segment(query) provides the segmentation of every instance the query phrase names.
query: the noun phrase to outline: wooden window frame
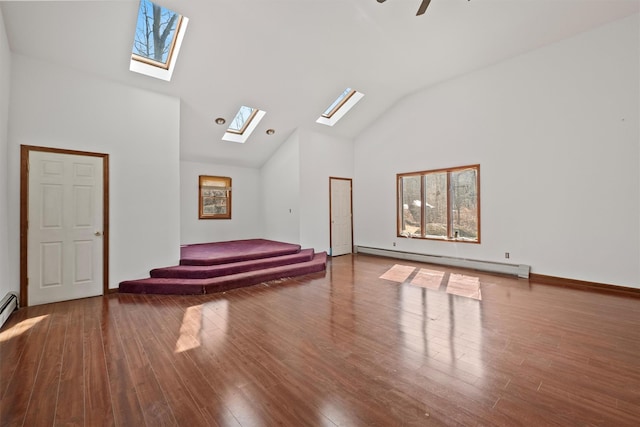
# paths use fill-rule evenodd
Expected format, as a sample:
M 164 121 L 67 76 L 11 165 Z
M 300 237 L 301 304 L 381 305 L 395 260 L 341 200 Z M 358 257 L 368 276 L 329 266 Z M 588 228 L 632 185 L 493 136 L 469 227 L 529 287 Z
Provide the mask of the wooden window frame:
M 397 227 L 397 237 L 465 243 L 481 243 L 481 211 L 480 182 L 480 164 L 438 169 L 406 173 L 400 173 L 396 175 Z M 453 228 L 452 208 L 451 203 L 453 190 L 451 184 L 451 173 L 456 172 L 472 169 L 476 171 L 476 187 L 477 225 L 477 239 L 471 239 L 458 235 Z M 438 237 L 430 236 L 426 234 L 426 216 L 424 198 L 425 200 L 425 177 L 431 174 L 441 174 L 446 172 L 446 180 L 447 202 L 446 211 L 447 231 L 446 236 Z M 421 180 L 420 185 L 420 210 L 421 214 L 420 223 L 420 235 L 408 235 L 402 231 L 403 219 L 403 190 L 402 183 L 404 177 L 414 177 L 419 176 Z
M 159 68 L 166 70 L 169 70 L 171 63 L 173 59 L 174 53 L 179 33 L 181 29 L 183 17 L 182 15 L 178 15 L 178 22 L 176 23 L 176 27 L 174 31 L 174 36 L 171 42 L 167 59 L 166 63 L 163 63 L 150 58 L 133 53 L 131 54 L 131 58 L 136 61 Z
M 333 109 L 328 113 L 327 114 L 323 113 L 322 117 L 329 119 L 333 117 L 335 113 L 343 107 L 356 92 L 356 90 L 352 89 L 351 90 L 351 91 L 341 99 Z
M 243 123 L 243 125 L 240 130 L 233 129 L 229 127 L 227 130 L 227 132 L 239 135 L 243 135 L 246 130 L 249 126 L 257 114 L 259 110 L 255 108 L 249 107 L 247 108 L 252 108 L 252 111 L 250 115 L 247 120 Z
M 232 179 L 228 177 L 201 175 L 199 177 L 199 190 L 198 194 L 199 204 L 199 219 L 232 219 Z M 216 201 L 224 199 L 226 210 L 224 213 L 213 212 L 216 205 Z M 221 183 L 224 185 L 217 185 L 213 183 Z
M 175 48 L 178 41 L 178 36 L 182 28 L 182 15 L 178 15 L 178 22 L 176 22 L 176 28 L 174 29 L 173 36 L 167 57 L 167 62 L 162 62 L 131 52 L 131 59 L 155 67 L 160 68 L 164 70 L 168 70 L 171 66 L 171 62 L 173 61 L 173 57 Z M 166 9 L 163 5 L 162 8 L 170 11 L 177 14 L 174 10 Z M 137 26 L 136 29 L 137 32 Z

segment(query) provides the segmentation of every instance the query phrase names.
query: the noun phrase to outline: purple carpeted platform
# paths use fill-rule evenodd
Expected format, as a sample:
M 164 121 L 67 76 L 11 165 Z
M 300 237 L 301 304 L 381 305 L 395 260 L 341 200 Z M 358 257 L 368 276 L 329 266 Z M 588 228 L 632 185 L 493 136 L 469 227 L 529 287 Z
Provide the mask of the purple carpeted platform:
M 306 249 L 294 254 L 279 256 L 275 256 L 253 260 L 212 265 L 201 266 L 197 265 L 181 265 L 177 266 L 153 269 L 150 273 L 152 278 L 209 278 L 274 267 L 303 262 L 312 260 L 314 256 L 314 249 Z
M 125 281 L 120 283 L 119 291 L 126 293 L 165 294 L 206 294 L 224 291 L 240 287 L 249 286 L 268 281 L 282 278 L 298 276 L 326 270 L 327 253 L 323 252 L 315 254 L 312 260 L 298 263 L 275 267 L 203 279 L 150 278 L 137 280 Z
M 210 243 L 188 245 L 181 247 L 181 256 L 180 265 L 214 265 L 252 260 L 298 253 L 301 249 L 300 245 L 286 243 L 263 239 L 251 239 L 247 240 L 240 240 Z
M 299 245 L 284 243 L 261 239 L 190 245 L 181 248 L 182 258 L 178 266 L 153 269 L 150 278 L 120 282 L 119 291 L 126 293 L 169 294 L 199 294 L 219 292 L 235 288 L 252 285 L 277 279 L 302 275 L 326 270 L 327 253 L 323 252 L 317 254 L 311 249 L 301 250 Z

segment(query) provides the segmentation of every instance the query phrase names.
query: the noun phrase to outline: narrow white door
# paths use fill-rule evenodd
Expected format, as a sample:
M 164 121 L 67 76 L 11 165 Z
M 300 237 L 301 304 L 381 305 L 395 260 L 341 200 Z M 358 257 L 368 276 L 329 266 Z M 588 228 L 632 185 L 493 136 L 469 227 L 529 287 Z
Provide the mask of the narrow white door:
M 34 305 L 99 295 L 103 294 L 103 254 L 102 235 L 103 213 L 103 159 L 99 157 L 63 154 L 40 151 L 30 151 L 29 157 L 28 240 L 27 246 L 28 296 L 29 305 Z
M 351 179 L 335 178 L 330 178 L 330 202 L 331 230 L 330 229 L 331 256 L 337 256 L 352 253 L 352 194 Z

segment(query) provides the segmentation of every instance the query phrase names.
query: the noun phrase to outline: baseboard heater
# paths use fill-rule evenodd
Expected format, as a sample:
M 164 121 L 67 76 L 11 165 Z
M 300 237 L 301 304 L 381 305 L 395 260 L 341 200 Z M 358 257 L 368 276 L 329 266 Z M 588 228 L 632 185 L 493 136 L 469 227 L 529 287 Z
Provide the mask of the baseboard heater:
M 2 300 L 0 303 L 0 327 L 2 327 L 11 314 L 18 308 L 18 296 L 14 293 L 8 293 Z
M 361 246 L 355 246 L 353 250 L 357 253 L 368 254 L 408 260 L 457 267 L 473 269 L 483 271 L 512 275 L 522 278 L 529 278 L 530 266 L 528 265 L 503 263 L 487 261 L 473 260 L 461 258 L 416 253 L 376 248 Z

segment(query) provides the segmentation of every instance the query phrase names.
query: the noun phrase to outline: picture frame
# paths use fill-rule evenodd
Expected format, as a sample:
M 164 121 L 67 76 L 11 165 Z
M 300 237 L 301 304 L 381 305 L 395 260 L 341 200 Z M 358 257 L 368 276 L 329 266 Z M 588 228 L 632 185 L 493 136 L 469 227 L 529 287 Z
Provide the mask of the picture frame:
M 199 219 L 231 219 L 232 211 L 232 179 L 229 177 L 199 175 Z

